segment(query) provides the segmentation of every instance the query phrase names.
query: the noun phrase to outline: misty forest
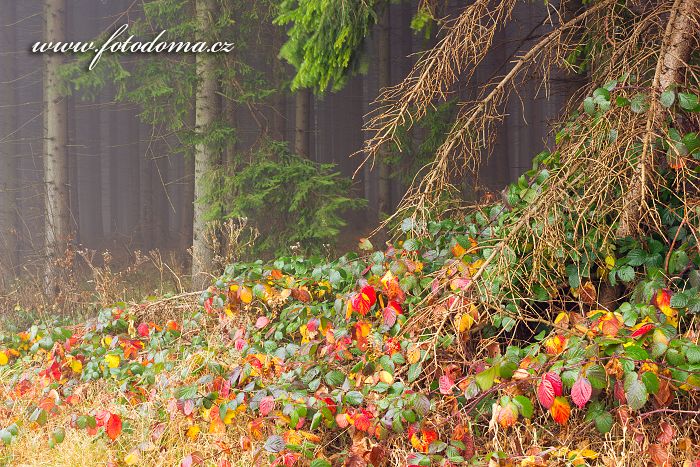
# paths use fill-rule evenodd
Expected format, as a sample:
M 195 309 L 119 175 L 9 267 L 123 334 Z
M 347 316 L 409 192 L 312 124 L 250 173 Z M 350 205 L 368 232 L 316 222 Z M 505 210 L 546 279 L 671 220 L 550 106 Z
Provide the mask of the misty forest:
M 0 465 L 15 466 L 478 466 L 700 466 L 700 45 L 700 0 L 0 0 Z

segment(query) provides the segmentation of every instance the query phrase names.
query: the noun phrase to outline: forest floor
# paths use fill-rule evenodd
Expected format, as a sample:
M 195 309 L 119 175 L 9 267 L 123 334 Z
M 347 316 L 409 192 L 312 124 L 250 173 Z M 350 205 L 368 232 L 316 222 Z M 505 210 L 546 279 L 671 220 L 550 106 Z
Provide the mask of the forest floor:
M 455 318 L 456 337 L 463 342 L 460 352 L 473 352 L 466 367 L 453 351 L 452 340 L 445 345 L 418 332 L 394 332 L 422 313 L 417 304 L 428 296 L 419 284 L 436 273 L 410 255 L 403 255 L 400 269 L 380 260 L 376 253 L 329 263 L 290 259 L 265 266 L 254 262 L 224 276 L 203 293 L 164 293 L 74 314 L 72 319 L 55 320 L 49 306 L 39 316 L 28 311 L 23 320 L 0 324 L 0 398 L 0 465 L 89 466 L 151 465 L 156 466 L 324 466 L 503 465 L 535 466 L 554 465 L 699 465 L 700 420 L 696 395 L 682 396 L 664 386 L 672 403 L 655 393 L 656 406 L 639 413 L 623 404 L 609 410 L 600 405 L 606 396 L 595 388 L 587 409 L 572 407 L 564 397 L 556 397 L 551 410 L 545 409 L 546 395 L 529 395 L 539 369 L 526 354 L 517 354 L 518 367 L 510 367 L 511 346 L 485 336 L 475 339 L 483 329 L 473 309 Z M 130 276 L 103 272 L 95 289 L 103 300 L 126 291 L 121 288 Z M 577 351 L 573 325 L 554 356 L 544 341 L 540 362 L 550 364 L 562 355 Z M 462 284 L 454 280 L 445 284 L 447 292 L 456 296 Z M 562 376 L 575 404 L 581 401 L 562 372 Z M 392 247 L 382 255 L 400 257 Z M 461 257 L 463 252 L 453 246 L 451 255 Z M 483 361 L 482 350 L 494 357 Z

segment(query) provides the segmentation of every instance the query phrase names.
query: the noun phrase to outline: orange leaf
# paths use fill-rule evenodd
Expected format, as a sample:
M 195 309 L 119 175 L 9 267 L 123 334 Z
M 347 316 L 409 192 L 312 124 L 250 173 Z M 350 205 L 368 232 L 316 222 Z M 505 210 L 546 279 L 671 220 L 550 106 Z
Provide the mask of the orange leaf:
M 106 423 L 105 431 L 109 438 L 114 441 L 121 432 L 122 430 L 122 422 L 120 417 L 116 414 L 111 413 Z
M 555 398 L 553 403 L 550 409 L 550 412 L 555 422 L 561 425 L 566 425 L 570 416 L 570 412 L 571 410 L 568 401 L 563 397 L 559 396 Z
M 498 413 L 498 422 L 503 428 L 507 428 L 512 426 L 516 423 L 518 416 L 517 407 L 513 403 L 509 403 L 502 407 Z

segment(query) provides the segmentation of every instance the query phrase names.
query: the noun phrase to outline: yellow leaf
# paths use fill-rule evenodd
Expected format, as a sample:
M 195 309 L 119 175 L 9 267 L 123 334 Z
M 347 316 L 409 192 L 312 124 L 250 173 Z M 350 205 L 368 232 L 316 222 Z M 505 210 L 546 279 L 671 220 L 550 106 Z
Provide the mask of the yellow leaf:
M 392 375 L 388 372 L 384 370 L 381 370 L 379 374 L 379 380 L 384 383 L 389 385 L 393 384 L 394 379 Z
M 188 428 L 186 435 L 190 440 L 195 440 L 197 437 L 201 430 L 199 426 L 197 425 L 193 425 Z
M 463 313 L 457 316 L 457 327 L 460 333 L 466 332 L 471 328 L 474 323 L 474 318 L 469 313 Z
M 414 364 L 420 360 L 421 354 L 420 350 L 417 346 L 413 345 L 411 347 L 410 345 L 407 354 L 407 359 L 409 363 L 410 364 Z
M 129 453 L 129 454 L 125 456 L 124 461 L 126 465 L 136 465 L 140 460 L 140 456 L 138 452 L 139 451 L 134 450 Z
M 482 266 L 484 264 L 484 260 L 483 259 L 479 259 L 471 264 L 469 268 L 470 276 L 474 276 Z
M 223 420 L 224 424 L 228 425 L 232 423 L 233 419 L 235 418 L 236 412 L 235 410 L 227 410 Z
M 386 288 L 388 286 L 386 285 L 394 279 L 394 277 L 393 273 L 389 270 L 390 271 L 387 271 L 385 275 L 382 277 L 381 282 Z
M 2 366 L 7 365 L 7 364 L 9 360 L 6 352 L 2 351 L 0 351 L 0 366 Z
M 608 269 L 612 269 L 615 265 L 616 261 L 614 257 L 610 255 L 609 255 L 605 257 L 605 262 Z
M 77 373 L 81 373 L 82 371 L 83 366 L 80 360 L 75 359 L 71 361 L 70 366 L 73 372 Z
M 109 354 L 104 357 L 106 363 L 109 368 L 116 368 L 119 366 L 120 362 L 120 358 L 118 355 L 110 354 Z
M 249 287 L 242 286 L 239 292 L 241 301 L 246 304 L 250 304 L 251 303 L 253 298 L 252 292 Z
M 556 324 L 560 324 L 564 325 L 569 323 L 569 316 L 567 312 L 563 311 L 556 316 L 554 323 Z

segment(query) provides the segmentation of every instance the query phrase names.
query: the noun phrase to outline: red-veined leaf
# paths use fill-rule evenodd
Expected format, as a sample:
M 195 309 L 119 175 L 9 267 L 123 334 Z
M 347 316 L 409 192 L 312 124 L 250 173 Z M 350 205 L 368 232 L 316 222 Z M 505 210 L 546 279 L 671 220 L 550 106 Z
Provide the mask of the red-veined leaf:
M 442 375 L 439 379 L 439 389 L 441 394 L 446 395 L 450 394 L 452 393 L 452 389 L 454 385 L 453 381 L 451 380 L 449 376 L 445 374 L 446 375 Z
M 274 396 L 266 396 L 261 399 L 259 405 L 259 411 L 262 416 L 266 416 L 274 409 L 275 401 Z
M 563 386 L 562 381 L 560 377 L 557 373 L 552 372 L 548 372 L 544 374 L 542 379 L 550 382 L 554 392 L 554 396 L 561 396 L 563 393 Z
M 579 408 L 583 408 L 590 399 L 592 392 L 592 387 L 590 382 L 584 377 L 579 377 L 574 384 L 571 391 L 571 396 L 572 400 Z
M 554 390 L 550 381 L 543 378 L 537 388 L 537 397 L 539 402 L 544 408 L 548 409 L 552 406 L 555 397 Z

